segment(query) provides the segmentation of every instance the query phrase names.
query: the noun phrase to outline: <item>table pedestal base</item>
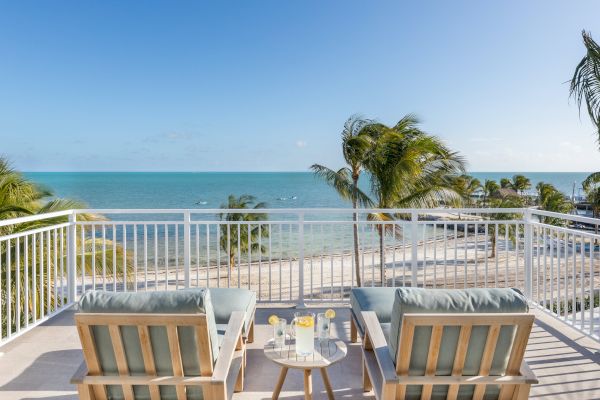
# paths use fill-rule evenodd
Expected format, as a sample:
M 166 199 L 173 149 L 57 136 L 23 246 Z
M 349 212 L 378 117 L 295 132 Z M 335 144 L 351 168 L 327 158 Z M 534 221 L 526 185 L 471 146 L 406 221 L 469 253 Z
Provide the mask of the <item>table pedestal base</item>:
M 312 369 L 304 369 L 304 384 L 305 400 L 312 400 Z M 272 399 L 276 400 L 278 399 L 284 382 L 289 368 L 286 367 L 282 367 L 275 389 L 274 388 Z M 319 368 L 329 400 L 333 400 L 334 398 L 333 392 L 326 368 L 324 366 L 323 368 Z

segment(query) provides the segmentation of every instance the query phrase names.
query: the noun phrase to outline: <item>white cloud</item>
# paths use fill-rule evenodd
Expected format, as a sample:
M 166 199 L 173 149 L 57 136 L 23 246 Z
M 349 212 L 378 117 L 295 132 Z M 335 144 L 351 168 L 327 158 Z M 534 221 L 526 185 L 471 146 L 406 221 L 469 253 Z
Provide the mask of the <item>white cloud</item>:
M 296 140 L 296 147 L 301 148 L 303 148 L 307 146 L 307 142 L 302 140 L 298 140 L 297 142 Z

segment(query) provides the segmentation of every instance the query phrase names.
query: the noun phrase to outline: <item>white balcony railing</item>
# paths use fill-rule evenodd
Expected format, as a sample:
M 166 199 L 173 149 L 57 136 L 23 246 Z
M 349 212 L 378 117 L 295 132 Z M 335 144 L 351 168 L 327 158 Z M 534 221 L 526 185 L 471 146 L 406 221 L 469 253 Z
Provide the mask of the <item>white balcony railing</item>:
M 316 209 L 224 210 L 137 210 L 75 210 L 9 220 L 0 223 L 0 345 L 68 307 L 86 290 L 99 289 L 118 291 L 168 290 L 191 287 L 244 287 L 256 291 L 258 302 L 304 304 L 348 302 L 351 288 L 357 285 L 357 274 L 363 286 L 418 286 L 436 288 L 488 287 L 517 287 L 530 299 L 531 303 L 598 340 L 600 269 L 600 235 L 593 233 L 600 220 L 528 209 L 409 209 L 387 210 Z M 254 219 L 228 220 L 219 216 L 237 215 L 241 212 L 254 215 Z M 382 221 L 372 217 L 380 212 L 396 219 Z M 354 228 L 358 235 L 358 247 L 354 249 Z

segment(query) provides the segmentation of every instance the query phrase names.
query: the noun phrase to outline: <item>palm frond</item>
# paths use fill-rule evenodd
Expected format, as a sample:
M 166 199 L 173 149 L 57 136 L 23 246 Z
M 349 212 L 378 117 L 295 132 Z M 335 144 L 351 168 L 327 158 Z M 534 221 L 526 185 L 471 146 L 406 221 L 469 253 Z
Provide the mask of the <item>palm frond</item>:
M 586 48 L 586 54 L 577 66 L 570 84 L 570 95 L 575 98 L 580 111 L 584 102 L 589 116 L 597 130 L 598 135 L 597 139 L 600 145 L 600 47 L 592 38 L 589 32 L 583 31 L 582 34 L 584 44 Z
M 355 186 L 352 180 L 351 171 L 345 167 L 335 171 L 327 167 L 318 164 L 314 164 L 310 167 L 314 174 L 324 181 L 330 186 L 335 189 L 339 196 L 346 200 L 350 201 L 355 200 L 360 207 L 370 207 L 375 203 L 370 199 L 368 195 L 359 188 Z

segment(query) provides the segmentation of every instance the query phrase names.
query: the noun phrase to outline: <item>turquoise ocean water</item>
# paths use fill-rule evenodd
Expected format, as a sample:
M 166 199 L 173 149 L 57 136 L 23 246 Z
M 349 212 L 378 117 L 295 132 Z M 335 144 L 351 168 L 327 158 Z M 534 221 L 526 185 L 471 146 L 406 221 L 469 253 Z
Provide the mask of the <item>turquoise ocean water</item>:
M 55 173 L 26 173 L 27 177 L 52 189 L 58 197 L 77 199 L 86 203 L 89 208 L 102 209 L 169 208 L 215 209 L 225 202 L 229 194 L 239 195 L 248 194 L 255 196 L 260 201 L 266 202 L 269 208 L 330 208 L 351 207 L 348 203 L 341 200 L 333 189 L 314 177 L 310 172 L 256 173 L 82 173 L 76 172 Z M 307 225 L 311 239 L 305 243 L 306 254 L 325 254 L 350 250 L 352 237 L 351 225 Z M 523 173 L 531 179 L 533 186 L 540 181 L 549 182 L 570 195 L 575 181 L 577 195 L 581 182 L 589 173 Z M 275 226 L 271 235 L 274 248 L 280 248 L 281 257 L 296 256 L 292 231 L 296 231 L 298 227 L 290 225 Z M 107 215 L 110 220 L 152 220 L 156 221 L 171 220 L 181 220 L 182 215 Z M 378 243 L 375 231 L 364 230 L 360 233 L 362 245 L 374 247 Z M 514 172 L 498 173 L 471 173 L 479 179 L 498 179 L 513 176 Z M 305 216 L 307 220 L 351 219 L 351 213 L 346 214 Z M 213 244 L 211 259 L 215 258 L 217 226 L 211 225 L 209 235 Z M 201 226 L 198 234 L 202 237 L 199 245 L 205 252 L 207 229 Z M 271 220 L 286 221 L 297 220 L 295 215 L 270 216 Z M 215 220 L 215 214 L 195 215 L 193 220 Z M 159 224 L 157 234 L 163 238 L 165 228 Z M 127 236 L 128 248 L 131 248 L 132 230 Z M 117 225 L 117 237 L 122 237 L 124 231 Z M 160 254 L 164 251 L 162 239 L 158 244 Z M 363 188 L 368 191 L 368 182 L 363 178 Z M 148 236 L 151 242 L 155 233 L 150 229 Z M 407 240 L 410 233 L 407 229 L 402 234 Z M 171 239 L 175 234 L 173 228 L 169 228 Z M 428 236 L 432 233 L 427 229 L 423 234 Z M 177 233 L 182 237 L 182 229 Z
M 256 196 L 258 200 L 267 202 L 269 208 L 349 207 L 348 203 L 342 201 L 332 189 L 314 177 L 311 172 L 235 173 L 168 173 L 40 172 L 25 173 L 27 177 L 52 189 L 57 196 L 84 201 L 91 208 L 218 208 L 227 198 L 228 194 L 250 194 Z M 552 183 L 560 190 L 571 196 L 574 182 L 576 187 L 575 194 L 581 194 L 581 182 L 589 174 L 585 172 L 520 172 L 531 179 L 533 186 L 540 181 Z M 503 177 L 511 177 L 516 172 L 475 172 L 471 174 L 481 180 L 488 179 L 498 180 Z M 368 189 L 368 183 L 363 179 L 364 188 Z

